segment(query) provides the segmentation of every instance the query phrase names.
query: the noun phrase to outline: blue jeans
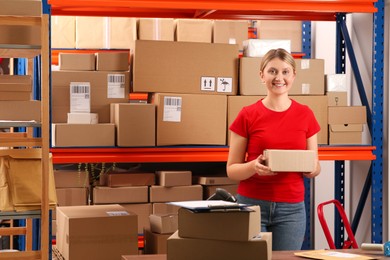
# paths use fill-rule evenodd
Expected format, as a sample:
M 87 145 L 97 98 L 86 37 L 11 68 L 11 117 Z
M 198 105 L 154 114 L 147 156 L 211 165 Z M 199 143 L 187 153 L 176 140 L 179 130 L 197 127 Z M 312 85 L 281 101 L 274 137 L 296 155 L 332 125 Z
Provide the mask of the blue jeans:
M 254 205 L 259 205 L 261 212 L 261 232 L 272 232 L 272 248 L 274 251 L 287 250 L 301 250 L 305 234 L 306 224 L 306 214 L 304 202 L 296 203 L 286 203 L 257 200 L 239 195 L 235 195 L 239 203 Z

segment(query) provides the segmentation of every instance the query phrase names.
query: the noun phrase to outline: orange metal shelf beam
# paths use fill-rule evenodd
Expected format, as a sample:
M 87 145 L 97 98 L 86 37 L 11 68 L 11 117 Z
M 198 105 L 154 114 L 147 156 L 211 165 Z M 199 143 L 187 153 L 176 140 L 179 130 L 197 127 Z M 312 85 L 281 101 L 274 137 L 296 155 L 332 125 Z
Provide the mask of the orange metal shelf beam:
M 148 163 L 157 162 L 226 162 L 228 154 L 228 147 L 207 148 L 199 147 L 179 148 L 173 147 L 161 148 L 52 148 L 51 152 L 53 155 L 53 163 L 57 164 L 68 163 L 88 163 L 111 162 L 123 163 L 128 162 Z M 319 147 L 319 160 L 375 160 L 376 156 L 372 153 L 376 148 L 372 146 L 328 146 L 324 147 Z
M 335 20 L 334 13 L 347 13 L 351 12 L 358 13 L 373 13 L 378 10 L 374 7 L 375 0 L 360 0 L 356 1 L 346 0 L 327 0 L 319 1 L 315 0 L 283 1 L 265 0 L 261 1 L 255 0 L 232 0 L 228 1 L 214 0 L 172 0 L 168 1 L 160 0 L 83 0 L 48 0 L 53 15 L 112 16 L 141 17 L 160 17 L 183 18 L 233 19 L 260 19 L 279 19 L 322 20 Z

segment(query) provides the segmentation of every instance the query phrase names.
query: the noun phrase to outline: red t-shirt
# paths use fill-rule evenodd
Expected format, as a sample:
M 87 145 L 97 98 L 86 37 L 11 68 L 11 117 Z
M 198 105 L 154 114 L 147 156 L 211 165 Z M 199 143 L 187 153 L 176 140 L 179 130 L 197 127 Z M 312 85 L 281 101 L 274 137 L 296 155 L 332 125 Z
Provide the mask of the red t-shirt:
M 307 106 L 299 103 L 293 100 L 291 105 L 286 111 L 278 112 L 270 110 L 264 106 L 261 100 L 242 109 L 235 120 L 231 125 L 229 129 L 239 135 L 248 139 L 247 146 L 247 161 L 250 161 L 262 154 L 264 149 L 289 149 L 302 150 L 307 149 L 306 142 L 308 138 L 319 132 L 320 127 L 311 109 Z M 237 192 L 241 195 L 255 199 L 279 202 L 300 202 L 304 200 L 304 186 L 302 173 L 292 172 L 285 172 L 272 176 L 263 176 L 255 175 L 245 180 L 240 181 Z

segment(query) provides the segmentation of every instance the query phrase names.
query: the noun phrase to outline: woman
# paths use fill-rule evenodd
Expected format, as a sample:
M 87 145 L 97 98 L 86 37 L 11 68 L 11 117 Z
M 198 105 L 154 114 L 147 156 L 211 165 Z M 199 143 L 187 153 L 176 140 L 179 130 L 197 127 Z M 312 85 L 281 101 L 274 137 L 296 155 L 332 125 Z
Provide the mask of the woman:
M 230 127 L 231 135 L 229 154 L 227 164 L 227 173 L 229 178 L 240 181 L 238 188 L 237 199 L 239 203 L 261 205 L 261 220 L 262 232 L 272 232 L 273 240 L 273 250 L 300 250 L 303 242 L 306 224 L 304 197 L 304 177 L 312 178 L 320 174 L 320 165 L 316 158 L 316 169 L 311 173 L 285 172 L 281 173 L 273 172 L 264 163 L 263 150 L 268 149 L 311 150 L 318 151 L 317 137 L 320 127 L 311 109 L 289 98 L 288 93 L 291 88 L 296 75 L 295 62 L 291 54 L 283 49 L 275 49 L 269 51 L 262 59 L 260 67 L 260 78 L 267 88 L 267 93 L 266 97 L 249 106 L 244 107 Z

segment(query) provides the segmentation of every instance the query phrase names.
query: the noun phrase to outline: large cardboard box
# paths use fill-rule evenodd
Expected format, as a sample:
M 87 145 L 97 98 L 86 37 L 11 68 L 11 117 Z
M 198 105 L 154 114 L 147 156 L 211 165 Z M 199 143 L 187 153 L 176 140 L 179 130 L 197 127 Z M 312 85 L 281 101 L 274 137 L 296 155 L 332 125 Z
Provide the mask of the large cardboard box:
M 102 186 L 97 186 L 93 188 L 93 204 L 102 204 L 123 203 L 121 204 L 130 203 L 148 203 L 148 186 L 144 186 L 114 187 L 114 188 Z
M 291 52 L 302 52 L 302 21 L 294 21 L 272 20 L 258 20 L 257 25 L 258 39 L 287 39 L 291 41 Z
M 265 162 L 270 169 L 275 172 L 313 172 L 316 168 L 316 163 L 317 152 L 310 150 L 282 150 L 268 149 L 263 151 L 263 155 L 266 157 Z
M 176 25 L 176 41 L 181 42 L 196 42 L 211 43 L 212 39 L 213 21 L 206 19 L 175 19 Z
M 76 20 L 75 16 L 51 16 L 51 48 L 65 48 L 74 49 L 76 45 L 75 36 L 75 32 L 76 28 L 75 21 Z
M 260 237 L 247 241 L 235 241 L 217 240 L 205 239 L 183 238 L 179 237 L 178 232 L 176 232 L 171 236 L 170 236 L 167 242 L 168 249 L 167 250 L 167 260 L 174 260 L 180 259 L 193 260 L 216 259 L 232 260 L 239 259 L 257 259 L 272 260 L 272 233 L 260 233 Z
M 156 146 L 173 145 L 226 145 L 226 126 L 227 104 L 227 96 L 217 95 L 193 94 L 169 94 L 157 93 L 154 98 L 154 101 L 157 106 L 157 131 Z
M 138 40 L 155 40 L 170 41 L 174 41 L 175 23 L 173 18 L 140 18 L 138 26 Z
M 83 187 L 89 187 L 89 174 L 85 171 L 79 170 L 81 171 L 75 170 L 54 170 L 54 176 L 56 188 L 69 188 L 74 187 L 72 188 Z
M 134 49 L 134 43 L 137 38 L 136 22 L 136 18 L 120 17 L 103 17 L 81 16 L 76 16 L 76 48 L 85 49 Z
M 150 224 L 149 217 L 152 213 L 152 204 L 150 203 L 129 203 L 125 204 L 119 204 L 123 207 L 129 212 L 133 212 L 137 215 L 138 223 L 138 234 L 142 234 L 144 229 L 150 229 Z
M 259 206 L 244 207 L 241 211 L 220 211 L 196 212 L 183 208 L 179 209 L 178 218 L 178 235 L 182 238 L 191 238 L 236 241 L 248 241 L 257 236 L 261 230 L 261 215 Z
M 94 71 L 96 67 L 96 63 L 95 61 L 96 59 L 95 54 L 91 53 L 61 53 L 60 51 L 59 56 L 59 69 L 62 70 L 84 71 Z
M 73 82 L 88 82 L 90 85 L 90 91 L 91 113 L 98 113 L 100 123 L 110 123 L 110 103 L 126 103 L 128 100 L 128 96 L 130 85 L 130 72 L 119 71 L 115 72 L 99 71 L 52 71 L 52 123 L 63 123 L 67 122 L 67 115 L 70 111 L 70 84 Z
M 192 184 L 192 172 L 190 171 L 156 171 L 157 184 L 161 186 L 169 187 L 180 186 L 188 186 Z
M 202 185 L 181 186 L 171 187 L 166 187 L 154 185 L 150 187 L 149 195 L 150 197 L 150 202 L 164 202 L 179 201 L 202 200 Z
M 158 41 L 136 41 L 136 52 L 134 57 L 133 86 L 133 92 L 148 92 L 208 94 L 233 95 L 237 95 L 238 67 L 238 45 L 215 43 L 200 43 L 180 42 Z
M 300 103 L 308 106 L 313 112 L 321 128 L 320 132 L 318 134 L 318 144 L 328 144 L 328 108 L 328 101 L 327 96 L 323 96 L 289 96 L 293 99 Z M 239 112 L 244 106 L 252 104 L 264 97 L 262 96 L 228 96 L 228 128 L 237 116 Z M 230 130 L 229 133 L 230 138 Z
M 138 255 L 137 215 L 127 212 L 121 205 L 114 204 L 112 205 L 72 206 L 57 208 L 57 226 L 56 245 L 59 251 L 64 258 L 73 260 L 96 259 L 94 260 L 119 259 L 123 255 Z
M 367 123 L 366 118 L 366 106 L 337 106 L 328 108 L 329 112 L 329 144 L 362 144 L 362 139 L 363 125 Z
M 102 147 L 106 146 L 110 147 L 115 146 L 115 124 L 72 124 L 61 123 L 57 124 L 52 124 L 52 147 L 82 147 L 86 146 L 97 147 Z
M 0 101 L 0 119 L 3 120 L 26 121 L 34 120 L 40 123 L 41 115 L 40 111 L 41 109 L 41 102 L 39 101 L 29 100 L 31 101 Z
M 111 106 L 111 122 L 115 124 L 116 128 L 116 144 L 121 147 L 130 146 L 155 146 L 156 142 L 156 106 L 153 104 L 131 103 L 113 103 Z
M 239 44 L 239 50 L 242 51 L 243 49 L 243 41 L 248 40 L 248 25 L 247 21 L 227 20 L 214 20 L 213 25 L 213 43 L 218 43 Z

